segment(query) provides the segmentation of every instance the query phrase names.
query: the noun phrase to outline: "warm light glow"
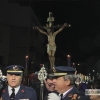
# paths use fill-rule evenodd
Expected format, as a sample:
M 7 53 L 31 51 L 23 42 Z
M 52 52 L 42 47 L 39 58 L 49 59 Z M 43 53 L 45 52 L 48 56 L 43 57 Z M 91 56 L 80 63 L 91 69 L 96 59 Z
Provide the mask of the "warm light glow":
M 79 63 L 78 65 L 80 65 Z
M 75 63 L 73 63 L 73 66 L 75 66 Z
M 71 56 L 69 55 L 67 55 L 67 60 L 68 66 L 70 66 L 71 60 Z
M 72 57 L 69 55 L 67 55 L 67 57 Z
M 28 58 L 28 56 L 25 56 L 25 58 Z
M 70 27 L 71 27 L 70 23 L 69 26 Z

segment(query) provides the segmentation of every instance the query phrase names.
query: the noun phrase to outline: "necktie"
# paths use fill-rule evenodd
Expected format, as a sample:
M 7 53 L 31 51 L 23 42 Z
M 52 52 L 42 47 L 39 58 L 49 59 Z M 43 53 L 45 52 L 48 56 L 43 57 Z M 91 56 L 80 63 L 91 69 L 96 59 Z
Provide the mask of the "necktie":
M 15 96 L 15 89 L 14 88 L 10 89 L 12 90 L 12 93 L 10 97 L 11 100 L 14 100 Z
M 61 96 L 60 100 L 62 100 L 63 96 L 63 94 L 60 94 L 60 98 Z

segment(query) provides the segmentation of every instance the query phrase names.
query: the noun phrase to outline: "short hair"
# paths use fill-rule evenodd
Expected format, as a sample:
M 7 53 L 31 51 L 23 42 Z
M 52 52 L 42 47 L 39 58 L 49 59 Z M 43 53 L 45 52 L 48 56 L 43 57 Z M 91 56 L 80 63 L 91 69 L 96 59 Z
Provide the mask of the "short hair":
M 48 79 L 53 80 L 55 78 L 53 77 L 48 75 L 46 79 L 47 80 Z
M 75 83 L 76 77 L 73 75 L 67 75 L 63 76 L 63 77 L 66 82 L 66 80 L 70 80 L 70 85 L 75 85 Z

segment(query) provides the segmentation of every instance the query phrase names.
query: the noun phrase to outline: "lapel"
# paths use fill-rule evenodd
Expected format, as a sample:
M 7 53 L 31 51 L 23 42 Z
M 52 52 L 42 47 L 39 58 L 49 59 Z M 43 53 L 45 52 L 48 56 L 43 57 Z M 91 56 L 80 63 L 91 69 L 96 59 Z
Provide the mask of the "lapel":
M 2 96 L 3 100 L 10 100 L 10 98 L 8 92 L 8 87 L 6 87 L 6 88 L 2 90 Z
M 24 96 L 25 91 L 25 87 L 21 85 L 20 84 L 20 88 L 17 94 L 16 95 L 15 100 L 19 100 L 20 98 Z
M 68 98 L 68 100 L 72 98 L 73 94 L 76 94 L 78 92 L 76 88 L 74 86 L 66 95 L 62 100 L 67 100 Z
M 76 94 L 74 93 L 78 93 L 78 91 L 76 87 L 74 85 L 72 89 L 72 90 L 68 92 L 68 94 L 71 93 Z

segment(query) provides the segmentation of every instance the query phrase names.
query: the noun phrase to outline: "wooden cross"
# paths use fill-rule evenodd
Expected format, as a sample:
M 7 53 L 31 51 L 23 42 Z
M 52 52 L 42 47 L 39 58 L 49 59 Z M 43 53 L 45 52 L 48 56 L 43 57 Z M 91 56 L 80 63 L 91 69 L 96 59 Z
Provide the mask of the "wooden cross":
M 51 12 L 49 12 L 49 17 L 47 19 L 48 24 L 45 25 L 47 26 L 37 26 L 40 28 L 44 28 L 45 29 L 49 27 L 50 28 L 54 28 L 52 29 L 57 28 L 59 28 L 63 26 L 64 25 L 53 25 L 54 20 L 53 13 Z M 71 27 L 71 24 L 67 24 L 66 28 L 67 27 Z M 35 29 L 36 25 L 35 27 L 32 28 Z

